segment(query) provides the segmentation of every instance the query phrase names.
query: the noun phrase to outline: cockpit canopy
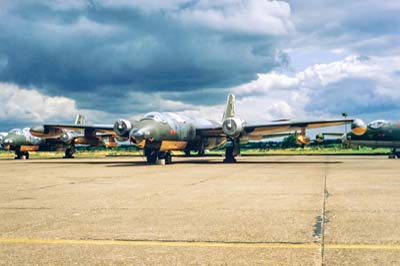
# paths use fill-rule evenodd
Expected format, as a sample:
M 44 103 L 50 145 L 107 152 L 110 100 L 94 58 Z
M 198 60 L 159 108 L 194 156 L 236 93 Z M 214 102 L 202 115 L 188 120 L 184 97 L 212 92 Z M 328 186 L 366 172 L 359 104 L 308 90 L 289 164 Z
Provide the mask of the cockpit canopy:
M 186 118 L 183 116 L 173 113 L 165 112 L 167 113 L 151 112 L 146 114 L 145 114 L 141 121 L 146 120 L 153 120 L 157 122 L 167 123 L 171 125 L 172 127 L 174 124 L 175 123 L 186 123 Z
M 148 120 L 153 120 L 157 122 L 161 122 L 165 123 L 167 122 L 163 115 L 161 113 L 157 112 L 151 112 L 146 114 L 145 114 L 141 120 L 139 121 Z
M 21 129 L 17 128 L 13 129 L 8 133 L 11 134 L 22 135 L 23 133 L 23 131 Z
M 368 127 L 372 129 L 376 129 L 380 128 L 385 124 L 388 122 L 385 120 L 376 120 L 371 122 L 368 125 Z

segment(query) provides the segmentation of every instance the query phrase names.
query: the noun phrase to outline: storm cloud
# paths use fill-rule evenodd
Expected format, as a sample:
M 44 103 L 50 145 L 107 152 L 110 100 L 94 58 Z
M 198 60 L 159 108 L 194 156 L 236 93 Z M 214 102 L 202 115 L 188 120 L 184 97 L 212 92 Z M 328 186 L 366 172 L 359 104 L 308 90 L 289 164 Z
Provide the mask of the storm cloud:
M 56 95 L 61 91 L 66 95 L 82 91 L 89 92 L 94 91 L 98 94 L 119 97 L 127 91 L 177 91 L 225 87 L 239 84 L 253 80 L 258 72 L 265 72 L 285 63 L 284 58 L 278 52 L 278 44 L 294 29 L 290 19 L 290 8 L 286 3 L 254 0 L 245 2 L 239 1 L 169 1 L 159 4 L 150 4 L 145 1 L 132 2 L 126 1 L 61 1 L 51 2 L 17 1 L 5 8 L 0 25 L 0 80 L 26 85 L 33 85 L 52 95 Z
M 151 110 L 170 111 L 220 117 L 228 91 L 237 93 L 238 109 L 246 120 L 267 120 L 290 117 L 295 118 L 331 117 L 344 110 L 356 114 L 370 114 L 393 110 L 400 107 L 393 99 L 400 99 L 397 87 L 400 69 L 396 61 L 400 56 L 399 42 L 400 4 L 392 1 L 385 2 L 374 0 L 344 2 L 309 0 L 268 1 L 264 0 L 168 0 L 162 1 L 88 0 L 0 1 L 0 79 L 1 85 L 0 128 L 9 127 L 12 121 L 28 124 L 46 121 L 72 121 L 69 117 L 84 112 L 93 122 L 111 122 L 116 118 L 144 113 Z M 361 93 L 365 97 L 350 100 Z M 41 104 L 46 110 L 37 109 Z

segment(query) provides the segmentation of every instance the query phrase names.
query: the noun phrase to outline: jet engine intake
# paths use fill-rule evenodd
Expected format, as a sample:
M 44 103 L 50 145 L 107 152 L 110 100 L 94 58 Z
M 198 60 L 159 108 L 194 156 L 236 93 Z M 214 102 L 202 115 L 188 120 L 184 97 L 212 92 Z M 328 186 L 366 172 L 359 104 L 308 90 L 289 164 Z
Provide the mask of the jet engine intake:
M 353 134 L 358 136 L 362 136 L 367 131 L 367 127 L 363 120 L 359 119 L 355 119 L 351 125 L 351 129 Z
M 74 140 L 75 136 L 75 134 L 71 131 L 66 131 L 68 132 L 64 132 L 64 133 L 60 138 L 62 142 L 63 140 L 63 142 L 68 144 L 72 142 Z
M 240 120 L 242 119 L 231 117 L 233 118 L 227 118 L 223 121 L 222 126 L 223 132 L 227 135 L 232 138 L 236 138 L 239 137 L 242 132 L 244 128 L 244 121 Z
M 132 129 L 132 123 L 128 120 L 124 119 L 120 119 L 114 124 L 114 128 L 113 129 L 116 134 L 121 137 L 125 137 L 125 138 L 129 137 L 129 134 Z

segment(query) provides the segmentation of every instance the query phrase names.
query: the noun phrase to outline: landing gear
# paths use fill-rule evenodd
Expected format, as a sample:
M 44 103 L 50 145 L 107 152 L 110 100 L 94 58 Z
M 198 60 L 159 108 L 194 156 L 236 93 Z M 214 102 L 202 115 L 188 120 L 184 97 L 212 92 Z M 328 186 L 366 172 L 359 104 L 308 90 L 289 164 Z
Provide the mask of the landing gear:
M 400 158 L 400 151 L 399 151 L 395 148 L 394 147 L 388 157 L 389 159 L 393 159 Z
M 69 147 L 71 148 L 67 148 L 65 151 L 65 156 L 63 158 L 69 159 L 74 158 L 73 154 L 76 152 L 75 147 Z
M 185 156 L 186 157 L 190 157 L 190 149 L 186 149 L 184 150 Z
M 22 151 L 24 152 L 18 151 L 16 151 L 15 153 L 15 157 L 16 161 L 18 159 L 25 160 L 29 159 L 29 152 L 27 151 Z
M 239 155 L 240 153 L 240 140 L 238 139 L 229 139 L 228 143 L 226 145 L 225 157 L 223 161 L 225 163 L 235 163 L 237 162 L 235 156 Z
M 158 157 L 158 152 L 159 151 L 155 150 L 146 149 L 145 152 L 145 154 L 147 161 L 148 164 L 156 164 Z
M 198 156 L 204 156 L 205 155 L 205 151 L 203 148 L 198 151 Z
M 150 150 L 145 150 L 145 154 L 147 161 L 148 164 L 156 164 L 158 163 L 163 164 L 164 161 L 165 163 L 166 164 L 172 164 L 172 156 L 170 151 L 161 152 L 157 150 L 152 150 L 148 149 Z
M 172 156 L 170 152 L 168 151 L 169 152 L 165 152 L 164 156 L 165 162 L 165 164 L 172 164 Z

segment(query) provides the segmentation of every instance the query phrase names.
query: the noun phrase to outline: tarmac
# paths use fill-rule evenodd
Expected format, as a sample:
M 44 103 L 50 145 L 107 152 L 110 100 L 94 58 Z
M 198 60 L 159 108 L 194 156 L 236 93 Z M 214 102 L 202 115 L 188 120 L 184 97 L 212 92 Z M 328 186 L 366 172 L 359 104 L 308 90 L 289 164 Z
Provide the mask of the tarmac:
M 146 165 L 142 157 L 122 157 L 95 159 L 33 159 L 25 161 L 0 160 L 0 265 L 292 265 L 400 265 L 400 160 L 390 160 L 385 156 L 263 156 L 251 157 L 243 156 L 234 164 L 221 164 L 222 157 L 174 157 L 172 165 Z

